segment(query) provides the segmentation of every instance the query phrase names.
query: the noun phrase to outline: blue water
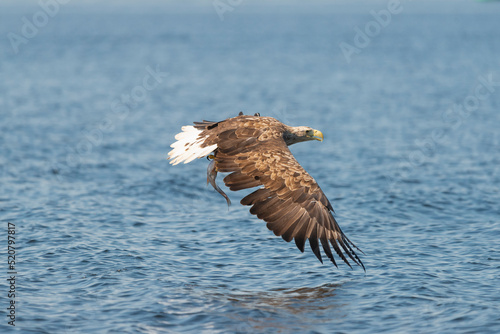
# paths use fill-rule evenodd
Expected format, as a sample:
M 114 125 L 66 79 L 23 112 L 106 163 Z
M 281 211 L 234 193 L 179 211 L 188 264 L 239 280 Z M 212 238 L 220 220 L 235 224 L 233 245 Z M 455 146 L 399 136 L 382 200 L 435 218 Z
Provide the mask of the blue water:
M 435 9 L 429 4 L 403 3 L 403 10 L 348 62 L 339 47 L 341 41 L 354 45 L 355 30 L 373 20 L 369 11 L 386 9 L 386 2 L 267 6 L 243 1 L 220 19 L 210 1 L 202 5 L 84 5 L 76 1 L 65 6 L 15 52 L 7 33 L 21 34 L 23 16 L 31 20 L 41 7 L 6 5 L 0 12 L 0 209 L 1 231 L 0 332 L 16 330 L 23 333 L 202 333 L 500 333 L 500 37 L 499 4 L 467 2 L 442 3 Z M 228 210 L 224 199 L 206 184 L 206 159 L 172 167 L 165 158 L 180 127 L 202 119 L 219 120 L 236 115 L 240 111 L 276 117 L 290 125 L 307 125 L 324 132 L 325 141 L 297 144 L 291 151 L 318 182 L 334 206 L 338 222 L 348 237 L 364 251 L 365 270 L 319 263 L 308 247 L 304 254 L 272 233 L 239 202 L 245 192 L 227 192 L 235 204 Z M 7 221 L 16 225 L 16 327 L 7 325 Z M 121 103 L 122 95 L 136 96 L 126 104 Z M 148 73 L 159 71 L 157 82 Z M 466 104 L 468 109 L 453 106 Z

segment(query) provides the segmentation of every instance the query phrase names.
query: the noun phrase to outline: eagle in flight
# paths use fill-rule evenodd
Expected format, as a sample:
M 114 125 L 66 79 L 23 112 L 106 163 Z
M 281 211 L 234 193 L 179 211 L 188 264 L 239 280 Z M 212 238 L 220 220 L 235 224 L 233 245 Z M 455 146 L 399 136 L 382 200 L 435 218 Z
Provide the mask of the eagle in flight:
M 331 249 L 330 244 L 341 259 L 351 268 L 348 258 L 364 269 L 364 265 L 353 249 L 363 252 L 345 236 L 334 217 L 331 204 L 315 180 L 304 169 L 294 157 L 288 147 L 296 143 L 313 140 L 323 141 L 323 135 L 320 131 L 304 126 L 294 127 L 288 126 L 272 117 L 261 117 L 258 113 L 251 117 L 240 112 L 238 116 L 218 122 L 205 121 L 194 122 L 194 126 L 184 126 L 181 133 L 175 136 L 176 142 L 171 145 L 172 149 L 169 153 L 170 164 L 188 163 L 197 158 L 206 157 L 211 160 L 207 172 L 207 179 L 221 195 L 225 197 L 229 205 L 229 198 L 215 183 L 216 172 L 229 173 L 223 180 L 226 186 L 233 191 L 256 187 L 260 188 L 241 199 L 241 204 L 251 206 L 250 213 L 267 222 L 267 227 L 288 242 L 293 239 L 300 252 L 304 252 L 305 241 L 309 240 L 310 248 L 322 264 L 323 262 L 319 244 L 320 242 L 327 257 L 337 266 Z

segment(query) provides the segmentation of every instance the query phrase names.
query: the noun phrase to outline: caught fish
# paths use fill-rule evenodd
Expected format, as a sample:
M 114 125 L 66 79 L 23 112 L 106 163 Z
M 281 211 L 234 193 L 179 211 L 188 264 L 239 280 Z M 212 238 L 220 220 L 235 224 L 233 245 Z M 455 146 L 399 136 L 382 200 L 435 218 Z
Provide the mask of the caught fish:
M 215 182 L 217 175 L 216 165 L 216 161 L 215 160 L 211 160 L 208 166 L 207 171 L 207 184 L 210 183 L 216 191 L 220 194 L 226 199 L 228 206 L 228 208 L 231 204 L 231 202 L 229 198 L 220 188 Z

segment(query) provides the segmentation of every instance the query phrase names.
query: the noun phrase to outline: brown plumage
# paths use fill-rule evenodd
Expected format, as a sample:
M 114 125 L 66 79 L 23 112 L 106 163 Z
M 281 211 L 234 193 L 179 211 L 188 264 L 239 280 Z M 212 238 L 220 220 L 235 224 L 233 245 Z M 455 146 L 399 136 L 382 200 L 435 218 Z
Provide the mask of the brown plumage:
M 348 258 L 365 269 L 353 248 L 359 249 L 345 236 L 334 218 L 332 206 L 315 180 L 307 173 L 290 152 L 288 146 L 298 142 L 323 139 L 321 132 L 307 127 L 290 127 L 270 117 L 240 115 L 220 122 L 195 122 L 193 127 L 183 127 L 184 131 L 176 136 L 179 141 L 172 145 L 173 149 L 169 154 L 173 164 L 190 161 L 213 153 L 217 172 L 231 173 L 224 178 L 224 183 L 232 191 L 256 187 L 260 188 L 243 198 L 241 204 L 251 206 L 250 212 L 266 222 L 268 228 L 288 242 L 293 239 L 300 251 L 304 252 L 305 241 L 309 240 L 310 247 L 318 259 L 323 263 L 319 245 L 320 243 L 327 257 L 337 266 L 332 252 L 331 247 L 343 261 L 351 267 Z

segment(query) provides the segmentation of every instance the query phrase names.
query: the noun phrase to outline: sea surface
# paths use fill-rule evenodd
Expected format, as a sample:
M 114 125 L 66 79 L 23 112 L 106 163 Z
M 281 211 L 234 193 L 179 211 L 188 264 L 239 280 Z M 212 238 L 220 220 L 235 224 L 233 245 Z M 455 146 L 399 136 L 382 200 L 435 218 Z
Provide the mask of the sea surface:
M 121 3 L 75 2 L 43 10 L 39 2 L 5 2 L 0 11 L 0 332 L 43 333 L 500 333 L 500 3 L 491 2 L 402 2 L 388 18 L 388 2 L 266 2 L 222 1 L 227 7 L 214 8 L 214 2 Z M 316 179 L 332 203 L 342 230 L 366 255 L 360 255 L 367 269 L 326 262 L 322 265 L 307 246 L 304 254 L 272 233 L 238 201 L 247 193 L 226 191 L 234 203 L 228 210 L 225 200 L 206 184 L 206 159 L 172 167 L 165 158 L 181 126 L 205 119 L 218 121 L 241 112 L 275 117 L 289 125 L 306 125 L 322 131 L 326 140 L 298 144 L 291 148 L 298 161 Z M 15 232 L 15 266 L 8 269 L 8 226 Z M 15 327 L 7 323 L 10 301 L 15 301 Z M 10 272 L 15 271 L 15 298 L 8 297 Z

